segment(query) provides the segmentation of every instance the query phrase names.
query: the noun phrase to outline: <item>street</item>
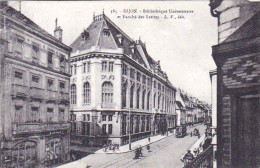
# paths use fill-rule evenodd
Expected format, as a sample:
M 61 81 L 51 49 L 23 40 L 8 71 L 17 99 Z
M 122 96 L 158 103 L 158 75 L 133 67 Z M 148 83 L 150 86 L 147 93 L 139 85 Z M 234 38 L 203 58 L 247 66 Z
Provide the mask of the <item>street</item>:
M 183 166 L 183 162 L 180 161 L 181 158 L 192 145 L 198 140 L 197 136 L 190 137 L 190 134 L 182 138 L 177 138 L 173 135 L 159 141 L 151 144 L 151 152 L 147 151 L 146 147 L 143 147 L 143 157 L 137 159 L 133 159 L 135 155 L 134 151 L 126 153 L 116 154 L 93 154 L 86 157 L 78 161 L 70 163 L 66 165 L 61 166 L 62 168 L 71 167 L 75 167 L 79 168 L 81 166 L 85 168 L 87 165 L 93 168 L 125 168 L 129 167 L 138 168 L 150 167 L 163 168 L 167 167 L 176 168 L 180 168 Z M 196 127 L 200 132 L 202 136 L 205 128 L 202 124 Z M 188 127 L 188 133 L 190 133 L 195 127 Z

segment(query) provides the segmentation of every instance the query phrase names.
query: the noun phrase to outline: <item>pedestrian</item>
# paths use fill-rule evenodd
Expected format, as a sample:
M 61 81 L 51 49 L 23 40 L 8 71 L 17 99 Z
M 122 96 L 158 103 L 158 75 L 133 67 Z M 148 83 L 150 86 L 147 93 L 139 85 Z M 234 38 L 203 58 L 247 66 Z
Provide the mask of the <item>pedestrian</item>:
M 113 153 L 114 153 L 116 148 L 114 144 L 112 148 L 113 149 Z
M 149 135 L 148 140 L 149 144 L 150 143 L 150 139 L 151 140 Z
M 147 148 L 148 152 L 150 152 L 150 145 L 148 143 Z
M 142 150 L 142 146 L 140 145 L 139 149 L 140 157 L 143 157 Z
M 198 140 L 200 137 L 200 133 L 198 133 Z
M 105 144 L 103 145 L 104 151 L 105 153 L 107 149 L 107 145 Z
M 192 137 L 192 130 L 190 133 L 190 137 Z
M 193 152 L 196 157 L 197 155 L 197 150 L 198 149 L 194 148 Z
M 135 151 L 135 158 L 133 159 L 138 159 L 139 157 L 139 148 L 136 148 Z

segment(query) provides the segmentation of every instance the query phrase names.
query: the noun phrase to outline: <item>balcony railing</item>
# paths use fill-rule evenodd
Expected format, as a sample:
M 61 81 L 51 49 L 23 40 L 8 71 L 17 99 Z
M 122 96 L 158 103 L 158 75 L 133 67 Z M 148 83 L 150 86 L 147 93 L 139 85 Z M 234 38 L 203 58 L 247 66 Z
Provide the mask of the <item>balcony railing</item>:
M 113 103 L 101 103 L 101 108 L 104 108 L 111 109 L 115 108 L 115 104 Z
M 69 93 L 61 92 L 59 92 L 58 95 L 58 100 L 61 101 L 69 101 Z
M 39 99 L 43 99 L 45 94 L 44 93 L 44 89 L 39 88 L 35 87 L 30 87 L 30 96 L 33 98 Z
M 11 95 L 15 97 L 27 97 L 28 95 L 28 87 L 26 86 L 15 84 L 13 84 L 11 90 Z
M 206 150 L 201 153 L 193 160 L 184 166 L 184 168 L 204 168 L 204 167 L 208 168 L 212 168 L 213 166 L 213 147 L 211 144 Z
M 53 123 L 23 123 L 13 124 L 13 134 L 20 134 L 33 133 L 44 132 L 55 131 L 59 131 L 66 130 L 70 128 L 70 123 L 63 123 L 59 122 L 55 123 L 57 122 Z
M 46 99 L 48 100 L 52 100 L 53 101 L 58 100 L 58 92 L 57 91 L 47 90 L 46 95 Z

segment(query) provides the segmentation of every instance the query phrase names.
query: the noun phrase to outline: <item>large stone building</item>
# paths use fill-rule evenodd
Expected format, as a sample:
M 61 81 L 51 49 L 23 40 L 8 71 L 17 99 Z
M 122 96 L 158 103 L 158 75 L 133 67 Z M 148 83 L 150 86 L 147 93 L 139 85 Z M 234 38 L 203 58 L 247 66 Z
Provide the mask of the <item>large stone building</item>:
M 260 95 L 260 48 L 260 2 L 252 2 L 245 0 L 211 0 L 210 6 L 212 15 L 218 18 L 219 44 L 214 46 L 212 52 L 213 57 L 217 66 L 217 109 L 214 107 L 217 112 L 217 123 L 213 123 L 217 126 L 217 150 L 216 155 L 218 167 L 225 168 L 237 167 L 242 168 L 248 167 L 253 168 L 260 167 Z
M 80 35 L 71 45 L 73 51 L 71 55 L 71 108 L 72 130 L 72 142 L 78 145 L 102 145 L 108 143 L 116 143 L 121 145 L 129 143 L 129 133 L 131 133 L 131 142 L 154 134 L 166 132 L 174 128 L 176 124 L 176 117 L 174 105 L 176 88 L 170 82 L 165 72 L 161 70 L 160 63 L 153 60 L 147 52 L 145 44 L 140 40 L 134 41 L 127 35 L 106 16 L 102 15 L 94 16 L 93 21 L 89 27 L 83 31 Z
M 0 87 L 0 150 L 0 167 L 6 167 L 10 168 L 15 167 L 46 167 L 67 161 L 69 158 L 69 148 L 70 136 L 69 131 L 70 127 L 69 120 L 69 88 L 70 84 L 69 63 L 69 54 L 72 49 L 61 42 L 62 30 L 56 26 L 55 33 L 56 38 L 49 34 L 20 12 L 7 5 L 3 0 L 0 4 L 0 20 L 1 28 L 0 45 L 1 50 L 0 55 L 0 70 L 1 74 Z

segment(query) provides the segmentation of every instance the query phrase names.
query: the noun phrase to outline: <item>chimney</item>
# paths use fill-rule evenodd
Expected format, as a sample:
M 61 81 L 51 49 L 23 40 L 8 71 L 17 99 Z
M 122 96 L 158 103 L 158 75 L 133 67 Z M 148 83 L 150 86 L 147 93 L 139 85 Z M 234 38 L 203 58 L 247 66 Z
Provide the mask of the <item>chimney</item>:
M 54 37 L 58 39 L 58 40 L 62 42 L 62 31 L 63 31 L 60 26 L 57 26 L 58 20 L 56 17 L 55 24 Z

